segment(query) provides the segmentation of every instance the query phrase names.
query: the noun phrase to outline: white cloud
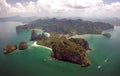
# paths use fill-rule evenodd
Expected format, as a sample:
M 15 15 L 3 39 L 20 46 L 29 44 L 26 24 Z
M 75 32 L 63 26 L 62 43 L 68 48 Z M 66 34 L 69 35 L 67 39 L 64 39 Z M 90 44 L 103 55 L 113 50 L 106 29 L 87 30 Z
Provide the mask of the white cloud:
M 120 9 L 120 2 L 114 2 L 116 3 L 112 3 L 109 5 L 107 4 L 103 6 L 104 10 L 105 11 L 103 11 L 105 15 L 110 16 L 116 17 L 120 17 L 120 13 L 119 15 Z
M 104 4 L 103 0 L 39 0 L 36 2 L 31 1 L 27 3 L 23 4 L 18 2 L 14 5 L 10 5 L 10 4 L 5 1 L 7 0 L 0 0 L 0 17 L 5 16 L 19 15 L 24 16 L 37 16 L 44 17 L 48 16 L 53 17 L 106 17 L 104 16 L 109 17 L 120 17 L 119 13 L 120 11 L 120 2 L 117 2 L 109 4 Z
M 0 15 L 3 14 L 1 15 L 7 14 L 7 10 L 8 12 L 10 7 L 12 7 L 8 4 L 7 4 L 5 0 L 0 0 Z

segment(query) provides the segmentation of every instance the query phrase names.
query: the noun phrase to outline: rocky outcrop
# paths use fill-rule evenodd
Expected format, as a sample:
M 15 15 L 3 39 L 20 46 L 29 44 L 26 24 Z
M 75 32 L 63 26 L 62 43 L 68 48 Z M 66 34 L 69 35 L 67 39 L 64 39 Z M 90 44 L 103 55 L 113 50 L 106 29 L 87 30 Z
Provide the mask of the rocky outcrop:
M 34 31 L 36 30 L 32 30 L 31 33 L 31 39 L 30 40 L 32 41 L 36 40 L 37 36 L 36 32 Z
M 22 41 L 23 42 L 20 42 L 19 46 L 19 50 L 24 50 L 28 48 L 28 46 L 26 42 Z
M 16 50 L 17 49 L 17 45 L 10 45 L 8 44 L 4 46 L 3 49 L 4 54 L 10 53 Z
M 87 58 L 86 54 L 86 50 L 84 49 L 89 49 L 80 45 L 80 41 L 79 43 L 77 43 L 71 40 L 66 39 L 66 38 L 63 37 L 54 42 L 53 46 L 52 44 L 52 49 L 53 51 L 52 56 L 57 59 L 60 60 L 66 61 L 74 63 L 79 64 L 83 67 L 86 67 L 90 65 L 90 63 Z M 85 44 L 84 45 L 85 47 Z
M 4 46 L 3 49 L 4 54 L 10 53 L 18 49 L 17 45 L 10 45 L 8 44 Z M 21 41 L 19 45 L 19 50 L 24 50 L 28 48 L 28 46 L 26 42 L 22 41 Z
M 69 40 L 79 45 L 80 46 L 81 46 L 86 50 L 92 50 L 89 46 L 88 42 L 86 40 L 79 38 L 70 38 Z
M 43 34 L 39 34 L 36 38 L 36 40 L 41 40 L 46 38 L 47 37 Z
M 31 39 L 30 40 L 32 41 L 45 39 L 51 36 L 50 35 L 50 34 L 46 32 L 44 32 L 40 34 L 37 35 L 36 31 L 34 30 L 32 30 L 31 33 Z
M 102 35 L 108 38 L 112 37 L 111 36 L 111 34 L 109 33 L 103 33 Z

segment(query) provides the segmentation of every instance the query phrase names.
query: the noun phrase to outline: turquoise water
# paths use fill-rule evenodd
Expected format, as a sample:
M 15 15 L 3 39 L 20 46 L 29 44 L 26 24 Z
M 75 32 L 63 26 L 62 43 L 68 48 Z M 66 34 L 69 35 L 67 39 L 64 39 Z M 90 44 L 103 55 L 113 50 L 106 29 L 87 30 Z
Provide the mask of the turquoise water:
M 16 33 L 15 27 L 22 23 L 16 22 L 8 22 L 6 23 L 0 23 L 0 76 L 118 76 L 120 75 L 119 70 L 120 72 L 120 58 L 120 29 L 117 29 L 108 31 L 106 32 L 110 32 L 112 35 L 112 37 L 110 39 L 105 37 L 101 35 L 86 35 L 80 36 L 87 40 L 89 42 L 90 46 L 93 50 L 92 52 L 88 53 L 88 57 L 91 62 L 91 64 L 89 67 L 85 68 L 80 67 L 80 65 L 75 64 L 67 62 L 60 61 L 54 60 L 49 60 L 48 58 L 50 57 L 51 51 L 51 50 L 42 47 L 36 46 L 32 46 L 33 42 L 31 42 L 29 41 L 30 35 L 30 31 L 18 32 Z M 23 51 L 17 50 L 15 52 L 5 55 L 3 54 L 2 47 L 7 43 L 13 44 L 17 44 L 22 40 L 27 41 L 29 46 L 29 49 Z

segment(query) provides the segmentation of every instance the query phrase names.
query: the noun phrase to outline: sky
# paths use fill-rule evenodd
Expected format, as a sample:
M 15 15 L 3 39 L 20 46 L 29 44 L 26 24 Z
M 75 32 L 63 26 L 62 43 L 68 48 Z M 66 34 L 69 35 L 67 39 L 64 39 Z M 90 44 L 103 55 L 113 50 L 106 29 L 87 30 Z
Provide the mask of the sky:
M 91 18 L 100 18 L 115 17 L 120 18 L 120 13 L 119 15 L 120 9 L 120 0 L 0 0 L 0 17 L 14 16 L 18 15 L 21 16 L 25 16 L 29 17 L 29 16 L 46 17 L 57 17 L 70 18 L 68 17 L 74 18 L 78 17 Z

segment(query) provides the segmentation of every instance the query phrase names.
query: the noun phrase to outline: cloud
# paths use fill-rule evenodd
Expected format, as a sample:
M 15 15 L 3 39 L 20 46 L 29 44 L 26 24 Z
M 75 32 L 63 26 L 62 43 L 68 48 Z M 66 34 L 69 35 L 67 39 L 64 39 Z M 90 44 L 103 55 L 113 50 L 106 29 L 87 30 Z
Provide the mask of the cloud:
M 32 16 L 49 17 L 120 17 L 119 13 L 120 11 L 120 2 L 115 2 L 110 4 L 106 4 L 102 1 L 104 0 L 38 0 L 37 2 L 31 1 L 24 4 L 23 4 L 19 2 L 18 2 L 14 5 L 12 5 L 6 2 L 6 0 L 0 0 L 0 17 L 7 16 L 19 15 L 24 16 Z
M 81 9 L 90 8 L 86 6 L 87 7 L 83 6 L 80 5 L 76 6 L 75 6 L 68 4 L 67 3 L 66 7 L 76 9 Z
M 8 4 L 7 4 L 5 0 L 0 0 L 0 15 L 7 14 L 7 13 L 10 9 L 8 8 L 12 7 Z
M 120 9 L 120 2 L 114 2 L 116 3 L 112 3 L 108 5 L 109 4 L 107 4 L 103 6 L 104 10 L 103 9 L 104 14 L 107 14 L 105 15 L 109 14 L 109 16 L 116 17 L 120 17 L 120 13 L 119 15 Z

